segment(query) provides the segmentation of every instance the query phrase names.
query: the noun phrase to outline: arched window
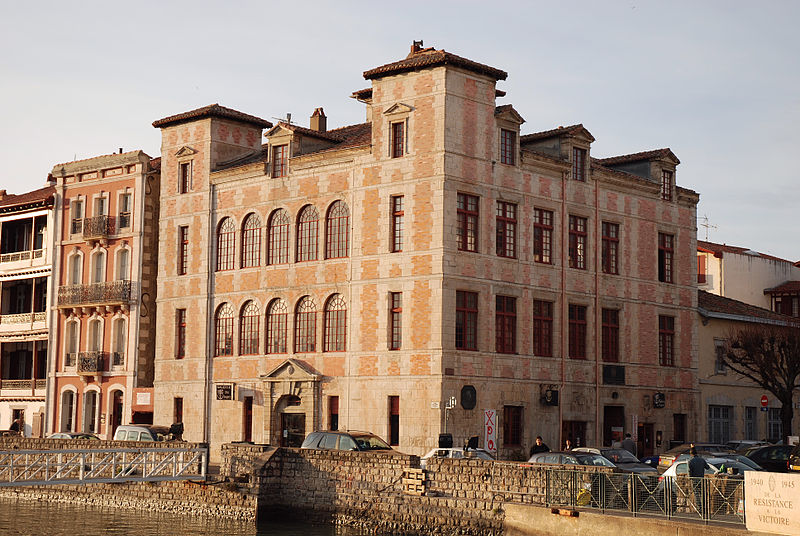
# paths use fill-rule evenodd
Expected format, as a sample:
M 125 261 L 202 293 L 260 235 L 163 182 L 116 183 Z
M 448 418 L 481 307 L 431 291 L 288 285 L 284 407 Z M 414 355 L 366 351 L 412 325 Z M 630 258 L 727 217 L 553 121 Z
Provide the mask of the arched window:
M 112 363 L 113 366 L 120 366 L 124 365 L 127 337 L 127 320 L 123 317 L 119 317 L 113 320 L 112 327 L 113 342 Z
M 69 284 L 74 285 L 81 284 L 82 280 L 83 258 L 81 254 L 76 252 L 71 255 L 68 262 L 69 266 Z
M 77 319 L 71 319 L 66 321 L 66 337 L 65 346 L 64 367 L 74 367 L 77 362 L 77 357 L 79 350 L 79 342 L 80 324 Z
M 236 231 L 234 223 L 230 217 L 225 217 L 219 225 L 217 233 L 217 265 L 216 270 L 221 271 L 234 269 L 235 250 L 235 237 Z
M 316 332 L 316 307 L 313 300 L 308 295 L 301 299 L 296 308 L 295 315 L 295 334 L 294 349 L 296 353 L 311 352 L 315 352 Z
M 106 254 L 103 249 L 99 249 L 91 255 L 91 282 L 94 283 L 105 282 L 105 276 Z
M 296 258 L 297 262 L 316 260 L 317 256 L 318 228 L 319 213 L 314 206 L 308 205 L 302 210 L 298 219 L 297 232 L 297 254 Z
M 117 251 L 116 258 L 116 280 L 130 280 L 130 250 L 127 248 L 122 248 Z
M 242 228 L 242 257 L 241 264 L 242 268 L 260 266 L 261 229 L 261 221 L 257 214 L 252 213 L 245 218 Z
M 280 299 L 275 299 L 269 304 L 267 312 L 267 346 L 266 353 L 271 354 L 282 354 L 287 352 L 287 336 L 288 308 L 285 302 Z
M 284 209 L 280 209 L 273 212 L 268 223 L 268 254 L 267 263 L 271 265 L 288 263 L 289 234 L 290 220 L 288 213 Z
M 84 393 L 83 413 L 82 424 L 82 431 L 85 433 L 97 433 L 98 399 L 98 391 L 90 390 Z
M 247 301 L 242 309 L 240 320 L 240 330 L 239 355 L 254 355 L 259 353 L 259 336 L 260 312 L 259 307 L 254 301 Z
M 233 307 L 227 303 L 223 303 L 217 310 L 215 317 L 215 356 L 229 356 L 233 355 L 233 341 L 234 321 L 235 313 Z
M 323 348 L 323 352 L 334 352 L 345 351 L 346 341 L 346 317 L 347 311 L 345 302 L 340 294 L 334 294 L 327 300 L 324 311 L 323 326 L 324 331 Z
M 70 390 L 66 390 L 62 392 L 61 401 L 61 420 L 60 431 L 65 432 L 73 432 L 74 430 L 75 391 Z
M 342 201 L 336 201 L 329 207 L 326 223 L 326 259 L 348 257 L 349 228 L 349 211 L 347 205 Z
M 92 352 L 98 352 L 102 350 L 103 346 L 103 326 L 102 321 L 98 318 L 89 319 L 88 328 L 89 332 L 87 344 L 87 351 Z

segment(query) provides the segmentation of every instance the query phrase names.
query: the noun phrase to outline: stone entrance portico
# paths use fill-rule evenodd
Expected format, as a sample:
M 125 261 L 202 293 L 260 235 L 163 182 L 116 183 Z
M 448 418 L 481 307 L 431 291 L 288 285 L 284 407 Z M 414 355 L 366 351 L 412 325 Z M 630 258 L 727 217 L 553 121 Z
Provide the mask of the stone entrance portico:
M 266 397 L 265 409 L 266 413 L 264 421 L 268 427 L 264 435 L 269 438 L 270 444 L 292 446 L 296 439 L 295 434 L 302 433 L 299 440 L 312 431 L 320 428 L 320 408 L 322 376 L 314 372 L 306 365 L 293 359 L 288 359 L 266 374 L 261 376 Z M 302 425 L 304 430 L 293 431 L 292 426 Z

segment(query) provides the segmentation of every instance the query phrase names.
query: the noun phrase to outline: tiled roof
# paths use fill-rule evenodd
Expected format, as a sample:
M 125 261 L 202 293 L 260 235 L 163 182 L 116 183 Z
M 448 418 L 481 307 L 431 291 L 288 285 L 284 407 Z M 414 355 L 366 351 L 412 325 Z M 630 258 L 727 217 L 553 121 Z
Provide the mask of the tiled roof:
M 677 163 L 681 163 L 669 148 L 663 148 L 654 150 L 630 154 L 598 159 L 599 163 L 602 165 L 610 165 L 647 160 L 649 161 L 663 158 L 674 159 Z
M 114 153 L 102 155 L 96 155 L 91 157 L 60 163 L 54 165 L 54 169 L 60 166 L 66 166 L 64 165 L 74 164 L 82 162 L 87 162 L 95 159 L 107 157 L 121 156 L 125 156 L 141 152 L 141 150 L 135 150 L 129 151 L 122 153 Z
M 160 170 L 161 168 L 161 157 L 158 157 L 151 159 L 149 163 L 149 170 L 151 171 Z
M 351 97 L 357 99 L 371 99 L 373 90 L 371 87 L 355 91 L 351 95 Z
M 577 124 L 565 127 L 559 126 L 558 128 L 540 132 L 522 135 L 520 138 L 520 143 L 524 143 L 528 141 L 533 141 L 565 135 L 571 135 L 580 130 L 585 129 L 582 124 Z
M 789 280 L 775 287 L 768 289 L 764 290 L 764 294 L 776 294 L 789 293 L 793 294 L 796 293 L 800 293 L 800 280 Z
M 387 64 L 365 71 L 363 75 L 365 79 L 377 79 L 387 76 L 436 66 L 451 65 L 473 72 L 491 77 L 497 80 L 504 80 L 508 77 L 506 72 L 456 55 L 443 50 L 426 49 L 416 52 L 412 52 L 409 56 L 402 60 Z
M 55 190 L 55 186 L 46 186 L 46 187 L 20 194 L 6 194 L 0 201 L 0 211 L 9 212 L 24 205 L 36 205 L 47 206 L 52 204 Z
M 697 240 L 697 244 L 698 248 L 702 248 L 711 252 L 720 257 L 724 253 L 730 253 L 755 256 L 770 260 L 791 263 L 791 261 L 770 255 L 754 251 L 747 248 L 723 244 L 719 244 L 707 241 Z
M 340 138 L 340 143 L 334 148 L 343 148 L 356 147 L 370 144 L 372 139 L 372 125 L 369 121 L 365 123 L 351 125 L 327 131 L 328 133 L 333 134 Z
M 758 307 L 733 299 L 724 297 L 701 290 L 698 290 L 698 306 L 701 314 L 706 313 L 717 314 L 750 317 L 754 319 L 761 319 L 770 322 L 785 322 L 790 321 L 790 317 L 762 308 Z
M 221 106 L 218 104 L 213 104 L 201 108 L 167 117 L 155 121 L 151 124 L 158 129 L 169 125 L 178 124 L 203 118 L 213 117 L 236 120 L 263 128 L 269 128 L 273 126 L 271 122 L 242 112 Z
M 276 125 L 288 130 L 307 136 L 314 137 L 334 142 L 338 142 L 342 141 L 340 136 L 333 133 L 333 131 L 317 131 L 312 129 L 289 123 L 283 121 L 279 121 L 278 125 Z

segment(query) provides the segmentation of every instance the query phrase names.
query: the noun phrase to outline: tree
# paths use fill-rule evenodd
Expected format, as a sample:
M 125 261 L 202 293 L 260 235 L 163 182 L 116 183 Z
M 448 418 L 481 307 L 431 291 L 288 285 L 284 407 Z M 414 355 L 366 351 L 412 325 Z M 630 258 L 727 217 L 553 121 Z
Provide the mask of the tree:
M 784 326 L 764 325 L 752 325 L 731 331 L 724 359 L 727 366 L 737 373 L 751 380 L 774 395 L 776 399 L 782 403 L 781 416 L 783 439 L 792 434 L 793 404 L 794 392 L 800 388 L 800 324 L 788 324 Z

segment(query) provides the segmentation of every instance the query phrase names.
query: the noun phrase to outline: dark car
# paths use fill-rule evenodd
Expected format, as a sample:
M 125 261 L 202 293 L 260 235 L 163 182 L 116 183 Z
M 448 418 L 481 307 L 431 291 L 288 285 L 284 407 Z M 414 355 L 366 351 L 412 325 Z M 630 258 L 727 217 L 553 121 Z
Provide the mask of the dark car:
M 591 447 L 580 447 L 572 450 L 571 452 L 580 452 L 598 454 L 604 456 L 623 472 L 641 474 L 653 474 L 657 472 L 655 468 L 647 464 L 641 462 L 632 454 L 628 451 L 622 448 L 600 447 L 595 448 Z
M 800 444 L 794 446 L 791 452 L 787 461 L 787 468 L 789 472 L 800 472 Z
M 343 450 L 356 451 L 366 451 L 393 450 L 390 446 L 378 436 L 369 432 L 355 431 L 318 431 L 310 433 L 303 442 L 300 448 L 305 449 Z
M 794 446 L 789 445 L 771 445 L 752 448 L 745 453 L 746 457 L 752 460 L 767 471 L 785 473 L 789 471 L 787 462 Z

